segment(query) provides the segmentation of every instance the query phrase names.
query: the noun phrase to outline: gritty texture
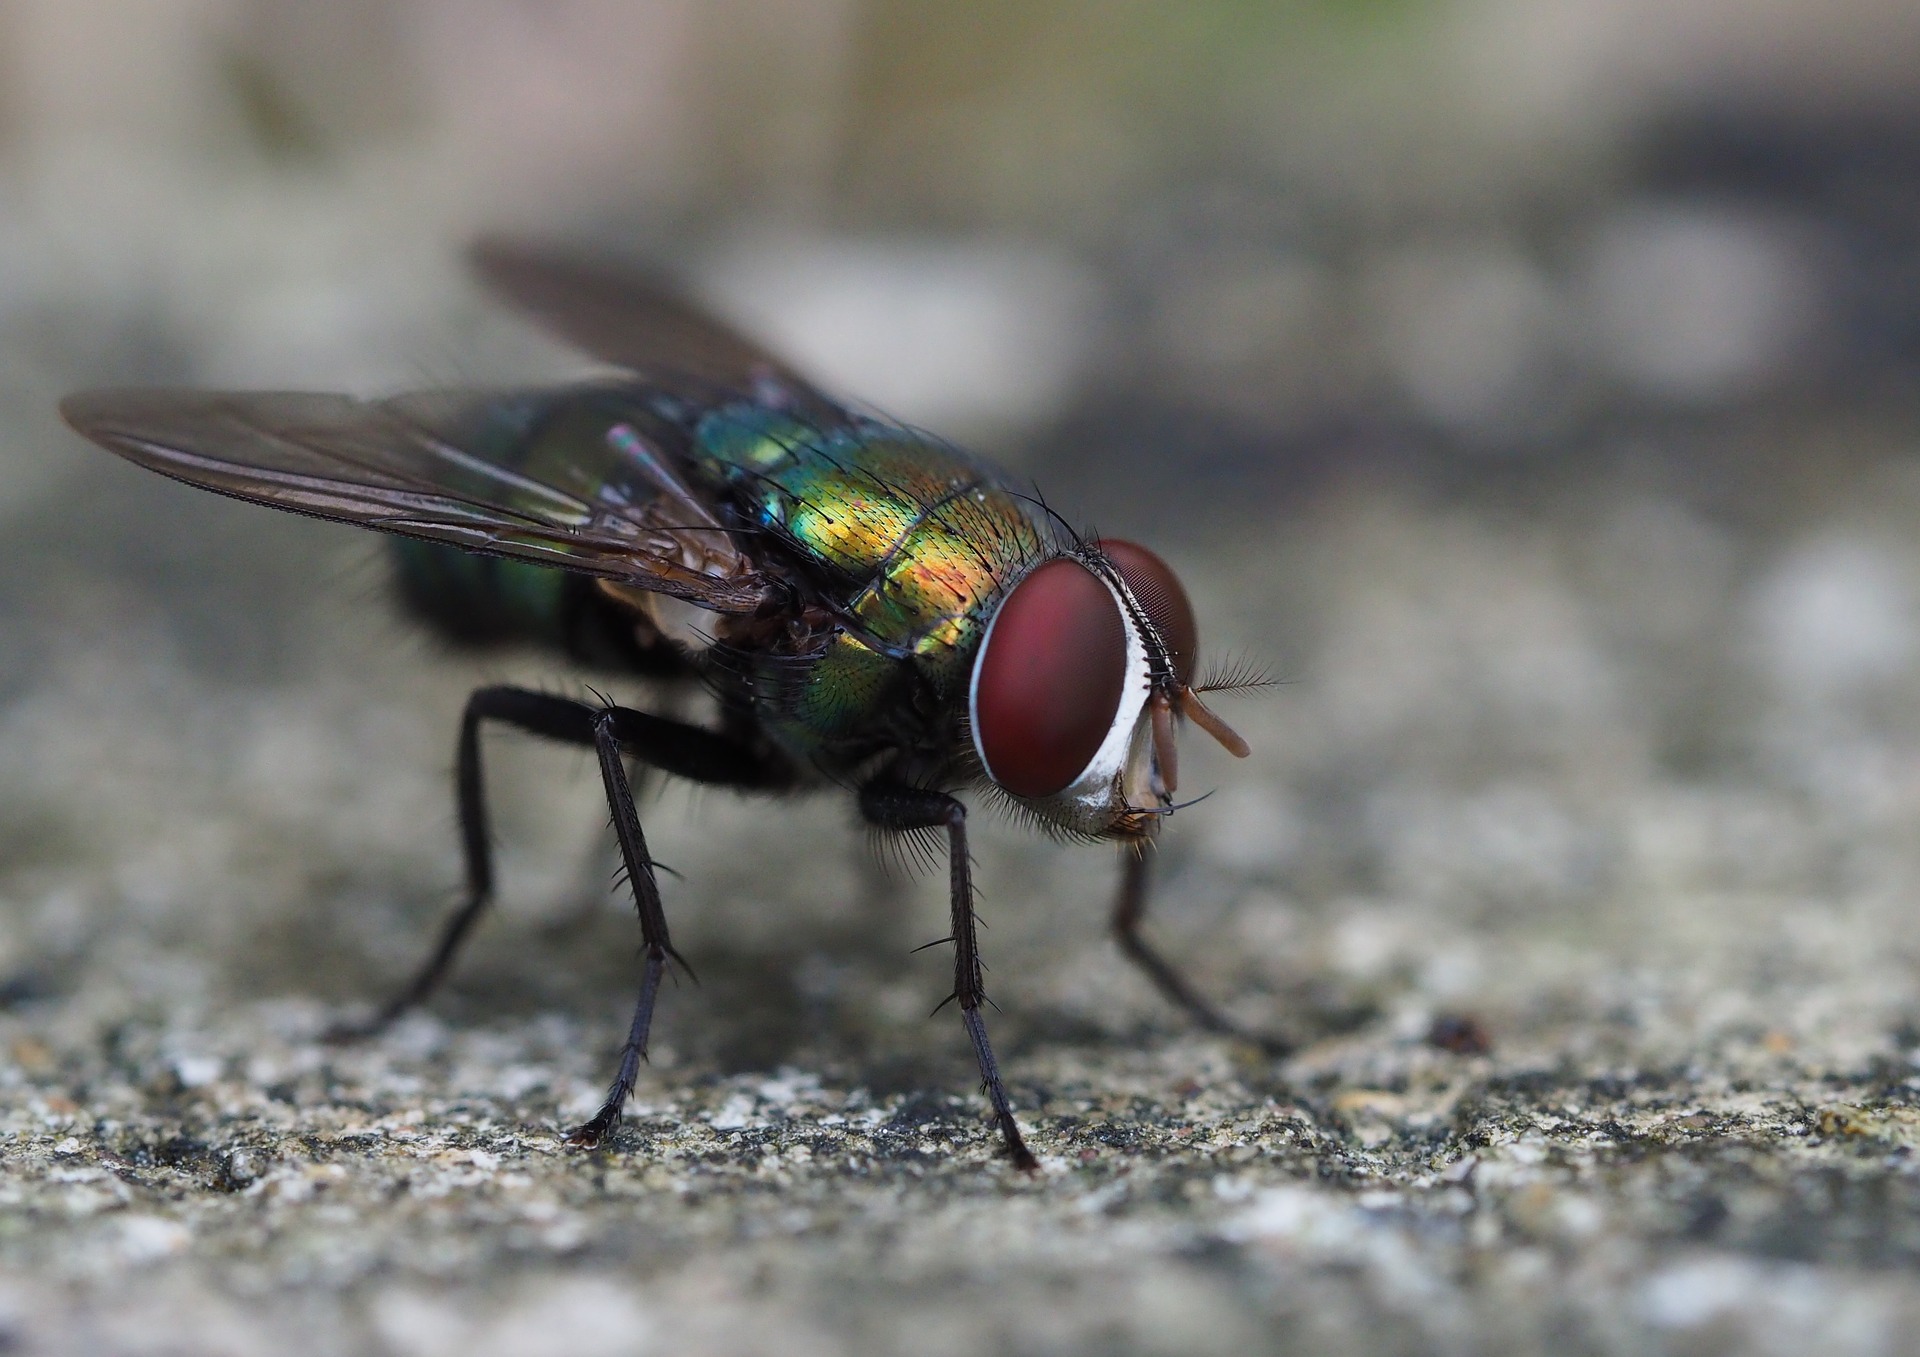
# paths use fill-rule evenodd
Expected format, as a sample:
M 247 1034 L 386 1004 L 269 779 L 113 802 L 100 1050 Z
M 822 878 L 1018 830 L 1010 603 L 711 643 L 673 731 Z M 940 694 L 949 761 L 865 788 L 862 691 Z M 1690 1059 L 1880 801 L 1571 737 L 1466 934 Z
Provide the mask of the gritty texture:
M 1716 481 L 1709 449 L 1676 442 L 1677 465 L 1621 455 L 1438 489 L 1417 479 L 1344 481 L 1164 533 L 1214 645 L 1270 659 L 1286 683 L 1221 705 L 1257 751 L 1242 765 L 1188 735 L 1185 782 L 1214 796 L 1174 819 L 1161 858 L 1153 935 L 1244 1023 L 1299 1040 L 1290 1059 L 1188 1030 L 1104 941 L 1108 852 L 1048 844 L 978 817 L 993 1027 L 1039 1173 L 1000 1161 L 957 1021 L 940 1013 L 946 969 L 939 882 L 878 872 L 846 805 L 651 789 L 643 805 L 680 947 L 699 974 L 669 989 L 630 1118 L 599 1153 L 561 1144 L 608 1078 L 638 965 L 588 761 L 508 736 L 492 742 L 503 899 L 441 999 L 378 1041 L 338 1048 L 318 1037 L 406 973 L 458 879 L 445 770 L 464 690 L 503 676 L 579 692 L 583 681 L 534 656 L 458 657 L 415 637 L 385 603 L 379 555 L 362 537 L 220 503 L 115 469 L 89 506 L 15 537 L 7 550 L 43 562 L 30 590 L 11 572 L 0 883 L 0 1333 L 17 1352 L 514 1354 L 1633 1351 L 1894 1353 L 1920 1321 L 1920 961 L 1910 943 L 1920 841 L 1920 488 L 1898 425 L 1858 425 L 1837 449 L 1827 419 L 1758 423 Z M 53 537 L 116 533 L 112 570 Z

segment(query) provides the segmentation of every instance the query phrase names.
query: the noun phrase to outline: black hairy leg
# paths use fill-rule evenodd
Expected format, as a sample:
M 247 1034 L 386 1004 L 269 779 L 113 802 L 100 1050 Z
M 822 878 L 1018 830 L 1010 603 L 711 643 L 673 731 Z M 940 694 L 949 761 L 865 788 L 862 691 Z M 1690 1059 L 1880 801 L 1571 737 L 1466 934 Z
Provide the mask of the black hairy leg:
M 1166 1000 L 1189 1015 L 1196 1024 L 1208 1031 L 1250 1042 L 1274 1057 L 1290 1053 L 1293 1044 L 1278 1038 L 1250 1032 L 1221 1013 L 1216 1007 L 1198 993 L 1191 983 L 1141 935 L 1140 929 L 1145 917 L 1150 873 L 1151 840 L 1123 845 L 1121 880 L 1111 919 L 1112 932 L 1125 957 L 1141 970 Z
M 480 688 L 470 696 L 461 723 L 456 762 L 456 793 L 467 883 L 466 898 L 445 923 L 435 949 L 407 984 L 367 1023 L 335 1030 L 336 1039 L 374 1034 L 429 997 L 443 980 L 464 941 L 493 898 L 494 879 L 480 741 L 482 727 L 491 722 L 596 751 L 625 870 L 641 923 L 644 957 L 641 987 L 616 1078 L 599 1113 L 569 1136 L 570 1144 L 596 1146 L 617 1122 L 644 1055 L 655 997 L 668 960 L 675 960 L 650 857 L 635 807 L 624 757 L 669 774 L 712 785 L 751 789 L 775 789 L 791 780 L 787 766 L 726 735 L 691 724 L 612 705 L 600 705 L 513 687 Z
M 880 829 L 903 831 L 934 828 L 945 830 L 949 840 L 951 916 L 951 941 L 955 949 L 954 989 L 946 1001 L 956 1003 L 978 1063 L 985 1092 L 1002 1135 L 1007 1155 L 1020 1170 L 1036 1170 L 1039 1164 L 1026 1145 L 1014 1117 L 979 1009 L 986 1000 L 983 969 L 979 953 L 967 842 L 965 805 L 950 795 L 882 780 L 867 784 L 859 793 L 862 815 Z

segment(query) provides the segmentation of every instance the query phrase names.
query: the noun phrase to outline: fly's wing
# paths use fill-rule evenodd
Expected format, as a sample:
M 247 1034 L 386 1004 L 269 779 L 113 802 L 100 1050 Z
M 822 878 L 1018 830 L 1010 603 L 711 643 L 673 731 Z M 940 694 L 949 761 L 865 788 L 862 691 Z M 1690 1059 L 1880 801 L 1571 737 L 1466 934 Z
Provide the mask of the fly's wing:
M 603 360 L 667 385 L 689 379 L 743 395 L 763 394 L 770 385 L 787 400 L 825 410 L 839 408 L 789 365 L 676 292 L 670 285 L 634 269 L 527 244 L 491 239 L 476 244 L 469 253 L 473 268 L 487 287 L 557 336 Z
M 100 390 L 66 397 L 61 412 L 76 431 L 131 461 L 186 483 L 255 503 L 601 577 L 730 613 L 754 612 L 776 592 L 645 431 L 644 390 L 578 386 L 529 393 L 425 392 L 374 402 L 316 393 L 230 393 L 166 390 Z

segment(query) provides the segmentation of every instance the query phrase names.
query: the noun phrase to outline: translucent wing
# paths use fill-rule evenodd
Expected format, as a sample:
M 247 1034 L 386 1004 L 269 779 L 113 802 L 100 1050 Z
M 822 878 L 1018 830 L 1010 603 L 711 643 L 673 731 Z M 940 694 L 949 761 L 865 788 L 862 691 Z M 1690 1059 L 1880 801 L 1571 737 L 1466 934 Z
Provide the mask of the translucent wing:
M 776 592 L 648 431 L 651 419 L 645 387 L 582 386 L 530 392 L 427 391 L 374 402 L 327 394 L 109 390 L 78 393 L 62 401 L 62 414 L 77 431 L 135 463 L 192 485 L 268 506 L 607 578 L 726 612 L 754 612 Z
M 535 246 L 495 239 L 479 242 L 469 254 L 478 277 L 494 292 L 558 336 L 599 358 L 661 383 L 689 378 L 744 394 L 757 393 L 772 383 L 796 402 L 830 408 L 835 406 L 789 365 L 682 297 L 670 285 L 630 267 L 601 262 Z

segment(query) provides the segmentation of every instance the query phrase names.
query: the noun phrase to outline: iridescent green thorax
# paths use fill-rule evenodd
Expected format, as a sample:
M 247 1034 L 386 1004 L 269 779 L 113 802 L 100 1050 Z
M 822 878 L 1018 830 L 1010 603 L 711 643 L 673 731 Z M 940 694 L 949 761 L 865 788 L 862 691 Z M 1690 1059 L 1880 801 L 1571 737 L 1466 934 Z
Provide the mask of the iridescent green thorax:
M 735 404 L 707 414 L 695 432 L 695 457 L 762 528 L 776 534 L 826 577 L 824 593 L 836 620 L 797 682 L 784 682 L 783 716 L 794 741 L 814 747 L 862 726 L 910 667 L 936 698 L 950 703 L 965 691 L 970 663 L 997 600 L 1051 549 L 1025 504 L 988 468 L 965 454 L 897 427 L 867 421 L 822 430 L 782 412 Z

